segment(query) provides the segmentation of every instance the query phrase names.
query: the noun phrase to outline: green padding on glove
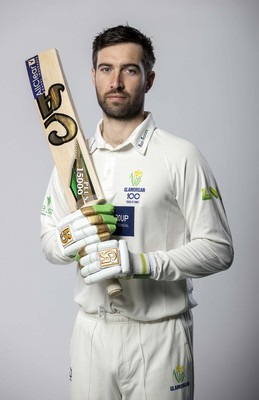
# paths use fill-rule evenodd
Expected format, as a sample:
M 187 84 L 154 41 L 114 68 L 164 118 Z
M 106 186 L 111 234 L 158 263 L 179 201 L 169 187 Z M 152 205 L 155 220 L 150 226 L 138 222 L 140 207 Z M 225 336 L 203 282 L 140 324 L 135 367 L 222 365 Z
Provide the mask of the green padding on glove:
M 110 234 L 113 234 L 116 229 L 116 225 L 112 224 L 107 224 L 109 228 Z
M 116 225 L 117 221 L 117 218 L 112 215 L 102 214 L 98 214 L 101 215 L 104 223 L 109 224 Z
M 111 204 L 105 204 L 101 205 L 97 204 L 92 206 L 96 213 L 97 214 L 110 214 L 110 215 L 114 213 L 114 206 Z
M 79 253 L 78 251 L 74 258 L 75 263 L 76 262 L 79 262 L 81 258 L 81 255 L 80 257 Z

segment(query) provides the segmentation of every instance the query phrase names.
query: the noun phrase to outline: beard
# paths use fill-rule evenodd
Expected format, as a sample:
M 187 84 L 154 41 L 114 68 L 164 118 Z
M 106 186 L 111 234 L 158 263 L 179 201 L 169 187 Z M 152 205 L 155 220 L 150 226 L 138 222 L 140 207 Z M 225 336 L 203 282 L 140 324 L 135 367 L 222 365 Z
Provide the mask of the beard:
M 102 110 L 107 117 L 112 119 L 128 121 L 133 119 L 138 116 L 142 112 L 144 103 L 144 98 L 145 94 L 144 90 L 140 90 L 136 92 L 131 96 L 126 92 L 119 89 L 111 91 L 103 96 L 101 96 L 96 87 L 97 101 Z M 123 102 L 117 101 L 109 102 L 109 98 L 108 95 L 116 94 L 125 96 L 126 98 L 125 102 L 121 103 Z

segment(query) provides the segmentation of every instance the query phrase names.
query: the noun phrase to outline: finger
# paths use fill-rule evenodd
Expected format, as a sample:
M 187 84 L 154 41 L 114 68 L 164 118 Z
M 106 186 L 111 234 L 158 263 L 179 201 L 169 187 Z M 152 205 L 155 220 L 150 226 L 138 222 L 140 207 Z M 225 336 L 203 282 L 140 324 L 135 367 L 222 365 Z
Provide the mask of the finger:
M 99 237 L 98 232 L 98 230 L 95 225 L 88 228 L 85 228 L 85 230 L 77 231 L 73 231 L 70 226 L 68 226 L 58 233 L 59 237 L 60 240 L 64 248 L 66 248 L 67 253 L 65 254 L 68 254 L 72 252 L 76 249 L 77 250 L 81 247 L 86 245 L 87 244 L 93 243 L 93 241 L 87 241 L 88 238 L 93 237 L 94 237 L 94 242 L 97 241 L 101 241 L 99 240 L 95 240 L 96 236 Z M 100 229 L 100 233 L 107 232 L 109 233 L 109 228 L 105 227 L 106 228 Z
M 100 265 L 99 261 L 95 261 L 90 264 L 83 267 L 80 272 L 83 277 L 87 277 L 89 275 L 97 273 L 100 271 Z
M 100 214 L 99 215 L 89 216 L 88 219 L 89 221 L 92 225 L 97 224 L 95 225 L 104 223 L 108 224 L 112 224 L 116 225 L 117 221 L 117 218 L 112 215 Z
M 85 218 L 77 219 L 79 220 L 74 221 L 73 225 L 73 229 L 77 230 L 94 225 L 107 224 L 116 225 L 118 219 L 111 215 L 107 215 L 101 214 L 99 215 L 92 215 Z
M 73 223 L 75 221 L 80 218 L 82 218 L 82 214 L 80 210 L 78 210 L 68 215 L 61 220 L 60 223 L 57 224 L 57 228 L 59 229 L 61 228 L 65 226 L 63 225 L 69 225 Z
M 89 226 L 77 231 L 74 231 L 74 237 L 75 241 L 81 240 L 82 239 L 86 237 L 89 237 L 93 235 L 102 233 L 106 232 L 110 233 L 110 226 L 105 224 L 101 224 L 103 225 L 97 225 Z
M 130 269 L 130 266 L 129 253 L 126 240 L 120 240 L 119 243 L 120 257 L 122 272 L 125 273 L 129 273 Z
M 116 267 L 112 267 L 101 270 L 98 272 L 94 274 L 88 275 L 84 280 L 87 285 L 90 285 L 104 280 L 112 278 L 120 273 L 120 267 L 118 266 L 114 266 Z
M 80 231 L 71 231 L 70 226 L 66 227 L 62 232 L 58 232 L 59 240 L 60 240 L 65 251 L 67 255 L 75 254 L 75 251 L 78 251 L 80 248 L 96 242 L 106 241 L 109 240 L 110 236 L 116 228 L 110 225 L 99 225 L 97 226 L 92 226 Z
M 83 241 L 83 240 L 77 243 L 79 243 L 78 247 L 73 247 L 73 249 L 74 253 L 72 252 L 71 254 L 75 254 L 75 248 L 77 253 L 74 260 L 78 262 L 84 257 L 88 254 L 96 252 L 109 248 L 113 248 L 118 247 L 118 241 L 116 240 L 108 240 L 110 236 L 106 233 L 102 233 L 97 236 L 95 235 L 91 237 L 88 238 L 87 242 L 84 246 L 82 245 Z
M 114 214 L 114 206 L 111 204 L 104 204 L 102 205 L 84 206 L 80 209 L 82 214 L 87 217 L 91 215 L 105 214 L 110 215 Z
M 77 253 L 80 249 L 85 247 L 86 246 L 91 245 L 91 244 L 100 242 L 101 240 L 105 240 L 109 239 L 110 235 L 107 231 L 106 233 L 98 234 L 87 237 L 75 242 L 69 246 L 65 249 L 65 254 L 68 255 L 73 255 Z M 78 259 L 75 260 L 78 261 Z
M 95 244 L 90 244 L 84 248 L 86 254 L 89 254 L 93 252 L 98 252 L 99 250 L 103 250 L 105 249 L 118 247 L 119 245 L 117 240 L 105 240 L 107 241 L 97 242 L 93 243 Z
M 99 261 L 99 254 L 98 252 L 94 252 L 92 253 L 91 253 L 81 258 L 79 263 L 83 267 L 97 261 Z

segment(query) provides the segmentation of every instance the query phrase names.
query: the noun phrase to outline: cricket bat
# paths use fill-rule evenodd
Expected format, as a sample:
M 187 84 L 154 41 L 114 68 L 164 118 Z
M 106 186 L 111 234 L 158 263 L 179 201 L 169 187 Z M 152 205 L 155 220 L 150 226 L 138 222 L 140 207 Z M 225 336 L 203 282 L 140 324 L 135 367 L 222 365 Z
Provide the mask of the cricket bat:
M 49 145 L 71 212 L 75 211 L 85 205 L 91 205 L 105 202 L 104 196 L 101 188 L 89 153 L 86 145 L 84 136 L 69 89 L 59 56 L 55 48 L 42 52 L 30 58 L 25 62 L 35 102 L 45 134 L 48 140 Z M 113 297 L 119 295 L 122 291 L 119 281 L 115 279 L 106 280 L 108 294 Z

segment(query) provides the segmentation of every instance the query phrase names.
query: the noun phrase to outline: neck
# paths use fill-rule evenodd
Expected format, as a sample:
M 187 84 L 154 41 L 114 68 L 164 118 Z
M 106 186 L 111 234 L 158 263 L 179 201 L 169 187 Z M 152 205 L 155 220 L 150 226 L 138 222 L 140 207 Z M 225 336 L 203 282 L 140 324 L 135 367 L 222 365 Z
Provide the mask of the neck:
M 113 119 L 114 118 L 109 118 L 105 115 L 103 116 L 102 135 L 106 142 L 110 144 L 113 148 L 125 142 L 135 129 L 138 125 L 142 123 L 145 117 L 143 112 L 135 118 L 129 121 Z

